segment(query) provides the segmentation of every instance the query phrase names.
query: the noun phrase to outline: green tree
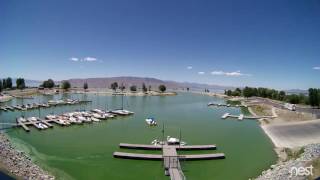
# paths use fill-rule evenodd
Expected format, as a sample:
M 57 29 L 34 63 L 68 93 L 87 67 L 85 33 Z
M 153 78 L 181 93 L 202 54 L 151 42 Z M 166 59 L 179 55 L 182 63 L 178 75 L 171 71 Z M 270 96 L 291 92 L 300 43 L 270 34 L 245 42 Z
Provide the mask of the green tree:
M 62 89 L 66 91 L 68 91 L 71 87 L 71 85 L 69 81 L 62 81 L 61 86 Z
M 144 93 L 147 92 L 147 88 L 144 82 L 142 85 L 142 90 Z
M 0 92 L 4 91 L 3 90 L 3 86 L 1 78 L 0 80 Z
M 286 93 L 284 91 L 280 91 L 279 93 L 279 97 L 278 100 L 283 101 L 285 99 Z
M 6 89 L 7 88 L 6 79 L 4 79 L 2 80 L 3 88 L 4 89 Z
M 50 89 L 54 87 L 55 85 L 54 81 L 51 79 L 47 79 L 49 80 L 44 81 L 42 85 L 44 88 L 50 88 Z
M 162 92 L 162 93 L 166 91 L 166 86 L 164 85 L 159 85 L 158 89 Z
M 83 86 L 83 89 L 86 90 L 88 89 L 88 83 L 86 81 Z
M 25 88 L 25 80 L 23 78 L 19 78 L 16 80 L 16 84 L 17 88 L 21 90 Z
M 232 90 L 227 90 L 226 93 L 228 96 L 232 96 Z
M 252 89 L 248 87 L 245 87 L 243 90 L 243 96 L 248 98 L 249 97 L 253 96 L 252 95 Z
M 119 89 L 123 92 L 125 89 L 125 85 L 122 83 L 119 87 Z
M 6 80 L 6 88 L 12 89 L 12 80 L 9 76 Z
M 151 91 L 152 90 L 152 86 L 150 85 L 149 84 L 148 91 Z
M 118 87 L 118 83 L 117 82 L 113 82 L 111 85 L 111 90 L 112 88 L 115 92 Z
M 133 86 L 130 86 L 130 91 L 136 92 L 137 91 L 137 87 L 135 85 L 131 85 Z
M 187 87 L 187 91 L 189 91 L 189 87 Z
M 311 88 L 307 91 L 309 91 L 309 102 L 312 107 L 316 107 L 317 105 L 319 108 L 320 102 L 320 89 Z

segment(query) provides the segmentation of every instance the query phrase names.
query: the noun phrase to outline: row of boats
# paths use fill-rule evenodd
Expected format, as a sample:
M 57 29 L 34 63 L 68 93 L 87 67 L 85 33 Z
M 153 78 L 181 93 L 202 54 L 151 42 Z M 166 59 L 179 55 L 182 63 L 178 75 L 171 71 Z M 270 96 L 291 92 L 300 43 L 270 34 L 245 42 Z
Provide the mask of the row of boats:
M 24 111 L 37 108 L 47 108 L 51 106 L 64 105 L 71 105 L 78 104 L 85 101 L 74 100 L 70 99 L 65 99 L 67 100 L 51 100 L 46 103 L 34 103 L 19 105 L 14 105 L 10 106 L 8 105 L 0 106 L 0 110 L 5 111 L 10 111 L 19 110 Z
M 164 144 L 173 145 L 179 145 L 183 146 L 187 145 L 187 143 L 183 141 L 180 140 L 180 139 L 168 136 L 167 135 L 166 141 L 161 141 L 157 139 L 154 139 L 151 143 L 151 144 L 156 146 L 161 145 L 166 145 Z
M 98 109 L 94 109 L 90 111 L 82 111 L 70 112 L 59 115 L 55 115 L 51 114 L 46 116 L 45 120 L 35 117 L 31 117 L 27 118 L 21 117 L 17 118 L 17 123 L 31 124 L 35 125 L 38 129 L 45 129 L 49 128 L 49 122 L 55 122 L 61 125 L 81 124 L 83 123 L 94 122 L 98 122 L 102 120 L 105 120 L 109 118 L 113 118 L 118 115 L 120 116 L 124 116 L 133 114 L 135 113 L 127 110 L 122 110 L 106 111 Z

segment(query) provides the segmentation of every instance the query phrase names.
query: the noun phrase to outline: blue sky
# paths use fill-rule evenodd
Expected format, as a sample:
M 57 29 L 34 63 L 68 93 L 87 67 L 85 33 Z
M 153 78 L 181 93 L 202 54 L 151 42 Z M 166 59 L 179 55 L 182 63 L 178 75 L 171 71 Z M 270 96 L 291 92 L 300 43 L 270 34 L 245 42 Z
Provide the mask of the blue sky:
M 122 76 L 133 76 L 152 77 L 168 80 L 239 86 L 262 86 L 283 89 L 320 87 L 320 0 L 267 0 L 259 1 L 253 0 L 215 1 L 163 0 L 159 1 L 141 0 L 88 1 L 54 0 L 49 1 L 37 0 L 20 1 L 16 0 L 0 0 L 0 77 L 21 77 L 40 80 L 51 78 L 58 80 L 73 78 Z

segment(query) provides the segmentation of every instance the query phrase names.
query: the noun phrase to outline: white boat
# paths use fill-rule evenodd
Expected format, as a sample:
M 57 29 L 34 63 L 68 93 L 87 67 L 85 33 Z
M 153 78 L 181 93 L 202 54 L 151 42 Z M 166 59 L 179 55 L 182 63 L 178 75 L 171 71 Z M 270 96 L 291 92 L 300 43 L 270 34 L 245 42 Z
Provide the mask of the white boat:
M 49 120 L 56 119 L 58 117 L 55 115 L 47 115 L 45 118 Z
M 181 141 L 177 138 L 175 138 L 168 136 L 167 137 L 167 143 L 170 145 L 180 145 L 178 144 L 182 145 L 182 146 L 187 144 L 187 143 L 182 141 L 180 142 Z
M 116 116 L 110 113 L 104 113 L 104 116 L 107 118 L 114 118 Z
M 77 123 L 77 119 L 73 117 L 69 117 L 69 121 L 72 123 Z
M 20 117 L 16 119 L 18 120 L 16 121 L 21 122 L 26 122 L 27 121 L 24 117 Z
M 103 113 L 105 112 L 99 109 L 94 109 L 90 111 L 93 111 L 91 112 L 99 113 Z
M 106 117 L 104 115 L 96 113 L 94 113 L 93 112 L 92 117 L 99 119 L 106 119 Z
M 41 123 L 37 123 L 38 127 L 41 129 L 47 129 L 48 128 L 45 124 Z
M 97 119 L 99 118 L 91 117 L 91 120 L 95 122 L 99 122 L 101 120 Z
M 240 114 L 238 118 L 239 120 L 243 120 L 244 116 L 243 114 Z
M 36 122 L 37 120 L 37 118 L 35 117 L 29 117 L 27 120 L 31 122 Z
M 157 122 L 153 119 L 155 118 L 148 118 L 144 120 L 146 121 L 146 123 L 151 126 L 156 126 L 157 124 Z
M 113 110 L 115 111 L 110 111 L 113 113 L 119 115 L 129 115 L 129 113 L 125 110 Z
M 41 123 L 38 123 L 36 124 L 39 129 L 45 129 L 42 125 Z
M 226 119 L 230 114 L 231 113 L 226 113 L 221 117 L 224 119 Z
M 126 110 L 121 110 L 124 112 L 128 114 L 134 114 L 134 112 Z

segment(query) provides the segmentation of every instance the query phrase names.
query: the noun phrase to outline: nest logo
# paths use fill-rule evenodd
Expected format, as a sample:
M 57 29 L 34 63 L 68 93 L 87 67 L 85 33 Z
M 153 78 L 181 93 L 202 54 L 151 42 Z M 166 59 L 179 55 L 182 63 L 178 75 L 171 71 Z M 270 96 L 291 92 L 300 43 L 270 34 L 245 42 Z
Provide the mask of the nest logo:
M 290 170 L 290 177 L 302 176 L 306 176 L 313 175 L 313 168 L 315 168 L 311 165 L 308 167 L 292 167 Z

